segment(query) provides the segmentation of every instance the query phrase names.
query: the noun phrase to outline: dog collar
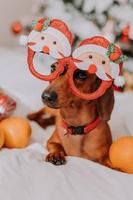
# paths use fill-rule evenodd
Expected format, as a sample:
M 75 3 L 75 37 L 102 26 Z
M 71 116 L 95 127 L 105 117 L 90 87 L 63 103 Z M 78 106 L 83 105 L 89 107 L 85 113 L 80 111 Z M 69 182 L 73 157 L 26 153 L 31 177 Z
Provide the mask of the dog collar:
M 94 121 L 85 125 L 81 126 L 73 127 L 75 126 L 68 126 L 66 122 L 63 120 L 62 123 L 63 121 L 63 126 L 67 131 L 66 135 L 67 134 L 74 135 L 81 135 L 89 133 L 91 131 L 96 128 L 101 121 L 101 118 L 99 117 L 97 117 Z

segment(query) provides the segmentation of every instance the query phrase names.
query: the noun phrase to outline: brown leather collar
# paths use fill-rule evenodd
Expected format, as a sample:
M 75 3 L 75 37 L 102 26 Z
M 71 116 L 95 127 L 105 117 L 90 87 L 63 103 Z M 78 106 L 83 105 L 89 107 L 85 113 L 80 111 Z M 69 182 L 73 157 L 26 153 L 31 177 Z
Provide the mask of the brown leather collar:
M 78 126 L 76 127 L 72 126 L 68 126 L 66 122 L 63 120 L 63 126 L 67 131 L 67 133 L 65 134 L 76 135 L 81 135 L 89 133 L 91 130 L 95 129 L 100 122 L 101 122 L 101 118 L 99 117 L 97 117 L 94 121 L 83 126 Z

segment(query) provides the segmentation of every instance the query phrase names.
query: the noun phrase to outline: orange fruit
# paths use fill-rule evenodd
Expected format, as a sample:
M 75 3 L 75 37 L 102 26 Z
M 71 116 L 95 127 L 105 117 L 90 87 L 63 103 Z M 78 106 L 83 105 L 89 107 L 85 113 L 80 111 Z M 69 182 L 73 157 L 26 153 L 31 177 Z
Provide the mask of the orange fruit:
M 109 155 L 110 160 L 114 168 L 118 168 L 125 172 L 129 173 L 133 173 L 133 137 L 131 136 L 127 136 L 123 137 L 113 142 L 113 143 L 110 148 Z
M 4 132 L 1 131 L 0 134 L 0 149 L 3 147 L 5 139 Z
M 5 141 L 4 142 L 4 146 L 8 148 L 23 148 L 27 146 L 31 135 L 31 128 L 29 123 L 27 119 L 20 117 L 16 117 L 12 116 L 14 117 L 10 117 L 4 120 L 0 123 L 0 135 L 3 134 L 4 134 Z

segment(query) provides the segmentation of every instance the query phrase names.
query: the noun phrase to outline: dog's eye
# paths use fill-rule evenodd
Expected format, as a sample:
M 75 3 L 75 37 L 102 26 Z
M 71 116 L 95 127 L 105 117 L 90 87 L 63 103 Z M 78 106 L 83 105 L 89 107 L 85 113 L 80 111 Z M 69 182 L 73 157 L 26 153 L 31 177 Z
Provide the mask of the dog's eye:
M 56 64 L 55 63 L 51 65 L 51 73 L 53 73 L 56 69 Z
M 83 80 L 87 79 L 88 75 L 86 71 L 82 70 L 76 70 L 74 74 L 74 79 Z
M 64 67 L 64 71 L 59 75 L 61 76 L 63 75 L 67 72 L 68 68 L 68 64 L 65 64 Z

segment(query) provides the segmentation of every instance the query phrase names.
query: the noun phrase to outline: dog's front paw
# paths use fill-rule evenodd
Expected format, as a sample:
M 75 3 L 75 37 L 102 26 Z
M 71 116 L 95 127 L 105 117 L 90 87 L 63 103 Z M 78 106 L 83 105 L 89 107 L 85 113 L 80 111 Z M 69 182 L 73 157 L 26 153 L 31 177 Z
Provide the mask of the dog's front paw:
M 49 153 L 46 158 L 46 162 L 49 162 L 55 165 L 62 165 L 66 163 L 66 161 L 65 157 L 64 152 L 60 151 L 58 152 Z

